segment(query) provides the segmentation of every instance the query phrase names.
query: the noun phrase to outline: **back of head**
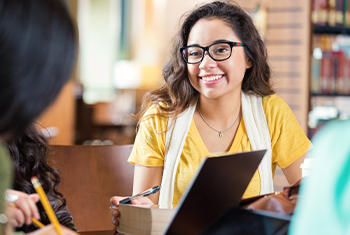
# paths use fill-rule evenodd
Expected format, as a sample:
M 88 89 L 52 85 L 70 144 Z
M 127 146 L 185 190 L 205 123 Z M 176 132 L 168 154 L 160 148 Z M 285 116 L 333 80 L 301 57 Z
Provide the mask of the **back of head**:
M 37 126 L 33 123 L 23 130 L 22 134 L 16 136 L 5 142 L 5 144 L 9 152 L 12 162 L 14 176 L 13 189 L 29 194 L 35 193 L 36 192 L 31 181 L 31 176 L 37 176 L 50 202 L 57 217 L 60 222 L 67 222 L 66 226 L 68 225 L 70 214 L 68 216 L 66 211 L 61 208 L 66 207 L 66 201 L 63 195 L 59 192 L 58 188 L 60 181 L 59 171 L 52 168 L 49 163 L 53 163 L 50 157 L 54 154 L 49 147 L 48 140 Z M 49 224 L 50 222 L 40 202 L 37 206 L 38 206 L 40 216 L 42 224 Z M 35 225 L 31 224 L 32 225 L 24 225 L 16 230 L 18 231 L 30 232 L 37 229 Z
M 74 27 L 67 9 L 62 0 L 2 0 L 0 3 L 0 135 L 15 133 L 20 131 L 35 119 L 50 104 L 51 104 L 69 78 L 73 67 L 76 53 L 76 37 Z

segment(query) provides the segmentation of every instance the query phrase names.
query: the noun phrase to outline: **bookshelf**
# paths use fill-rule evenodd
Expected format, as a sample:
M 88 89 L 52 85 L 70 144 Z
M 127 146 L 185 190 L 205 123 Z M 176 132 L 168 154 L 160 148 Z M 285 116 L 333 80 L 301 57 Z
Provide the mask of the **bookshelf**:
M 350 27 L 338 26 L 339 27 L 334 26 L 322 25 L 315 25 L 314 23 L 313 28 L 313 33 L 316 34 L 343 34 L 350 35 Z
M 310 79 L 310 109 L 308 121 L 309 133 L 309 137 L 312 137 L 323 124 L 330 120 L 337 119 L 349 119 L 350 115 L 350 78 L 350 10 L 349 6 L 350 0 L 328 0 L 326 1 L 314 0 L 311 11 L 312 21 L 312 37 L 311 52 L 310 56 L 311 60 Z
M 330 97 L 328 98 L 335 97 L 350 97 L 349 93 L 348 95 L 342 94 L 323 94 L 315 93 L 311 93 L 311 96 L 316 97 Z

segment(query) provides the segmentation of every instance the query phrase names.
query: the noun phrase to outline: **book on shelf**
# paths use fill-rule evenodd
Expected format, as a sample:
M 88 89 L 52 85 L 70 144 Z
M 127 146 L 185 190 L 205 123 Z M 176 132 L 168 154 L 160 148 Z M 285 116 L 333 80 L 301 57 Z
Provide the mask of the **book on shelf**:
M 314 57 L 311 58 L 311 64 L 312 68 L 311 73 L 311 90 L 312 94 L 319 95 L 350 95 L 350 60 L 346 52 L 342 48 L 338 51 L 324 50 L 322 52 L 322 58 L 318 59 Z
M 311 90 L 313 94 L 317 94 L 321 93 L 320 86 L 320 66 L 321 60 L 316 58 L 312 57 L 312 67 L 311 84 Z
M 350 11 L 349 6 L 350 8 L 349 1 L 350 0 L 344 0 L 344 8 L 343 15 L 344 23 L 343 21 L 344 27 L 349 27 L 350 25 Z
M 344 25 L 344 0 L 336 0 L 335 5 L 336 16 L 335 17 L 335 25 L 338 27 L 343 27 Z
M 312 22 L 318 25 L 336 27 L 349 27 L 350 23 L 349 0 L 312 0 Z
M 344 51 L 336 51 L 338 52 L 333 52 L 334 54 L 335 60 L 336 62 L 334 63 L 335 67 L 335 92 L 338 94 L 346 94 L 345 87 L 345 80 L 346 82 L 345 73 L 345 64 L 347 60 Z
M 322 56 L 321 62 L 320 81 L 320 90 L 322 94 L 331 94 L 333 93 L 333 89 L 332 82 L 334 81 L 334 77 L 333 68 L 334 70 L 333 63 L 333 56 L 332 52 L 328 51 L 323 51 Z
M 328 0 L 328 18 L 326 19 L 326 23 L 328 23 L 328 25 L 334 27 L 335 25 L 336 27 L 337 17 L 336 0 Z
M 117 229 L 119 233 L 123 234 L 146 235 L 150 234 L 153 235 L 164 234 L 166 229 L 174 215 L 176 209 L 161 209 L 157 206 L 145 206 L 126 204 L 122 204 L 117 207 L 120 213 L 118 229 Z
M 344 88 L 342 90 L 342 94 L 349 95 L 350 93 L 350 59 L 346 57 L 345 59 L 344 76 Z

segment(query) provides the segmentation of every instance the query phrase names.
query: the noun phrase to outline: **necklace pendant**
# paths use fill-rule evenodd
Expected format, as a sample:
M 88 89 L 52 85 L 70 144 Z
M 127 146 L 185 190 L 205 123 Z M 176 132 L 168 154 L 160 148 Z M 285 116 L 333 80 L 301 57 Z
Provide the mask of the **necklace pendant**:
M 219 132 L 219 137 L 222 138 L 224 136 L 222 132 Z

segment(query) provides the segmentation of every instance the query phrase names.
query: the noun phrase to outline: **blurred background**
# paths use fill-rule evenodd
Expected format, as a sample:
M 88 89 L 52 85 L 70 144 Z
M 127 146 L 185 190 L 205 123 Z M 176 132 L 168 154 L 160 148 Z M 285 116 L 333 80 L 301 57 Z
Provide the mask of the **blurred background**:
M 62 145 L 101 144 L 133 144 L 137 120 L 132 119 L 132 115 L 140 106 L 143 95 L 150 89 L 156 88 L 162 81 L 162 69 L 169 58 L 172 37 L 176 34 L 180 17 L 198 4 L 211 1 L 189 0 L 66 0 L 79 34 L 79 51 L 76 67 L 69 82 L 63 90 L 59 98 L 46 113 L 41 116 L 38 121 L 42 127 L 45 134 L 50 137 L 50 143 Z M 278 95 L 284 99 L 292 109 L 304 131 L 311 137 L 326 121 L 334 119 L 347 119 L 350 113 L 350 83 L 349 56 L 350 40 L 347 36 L 349 32 L 349 5 L 347 0 L 236 0 L 252 16 L 268 48 L 269 61 L 273 71 L 273 83 Z

